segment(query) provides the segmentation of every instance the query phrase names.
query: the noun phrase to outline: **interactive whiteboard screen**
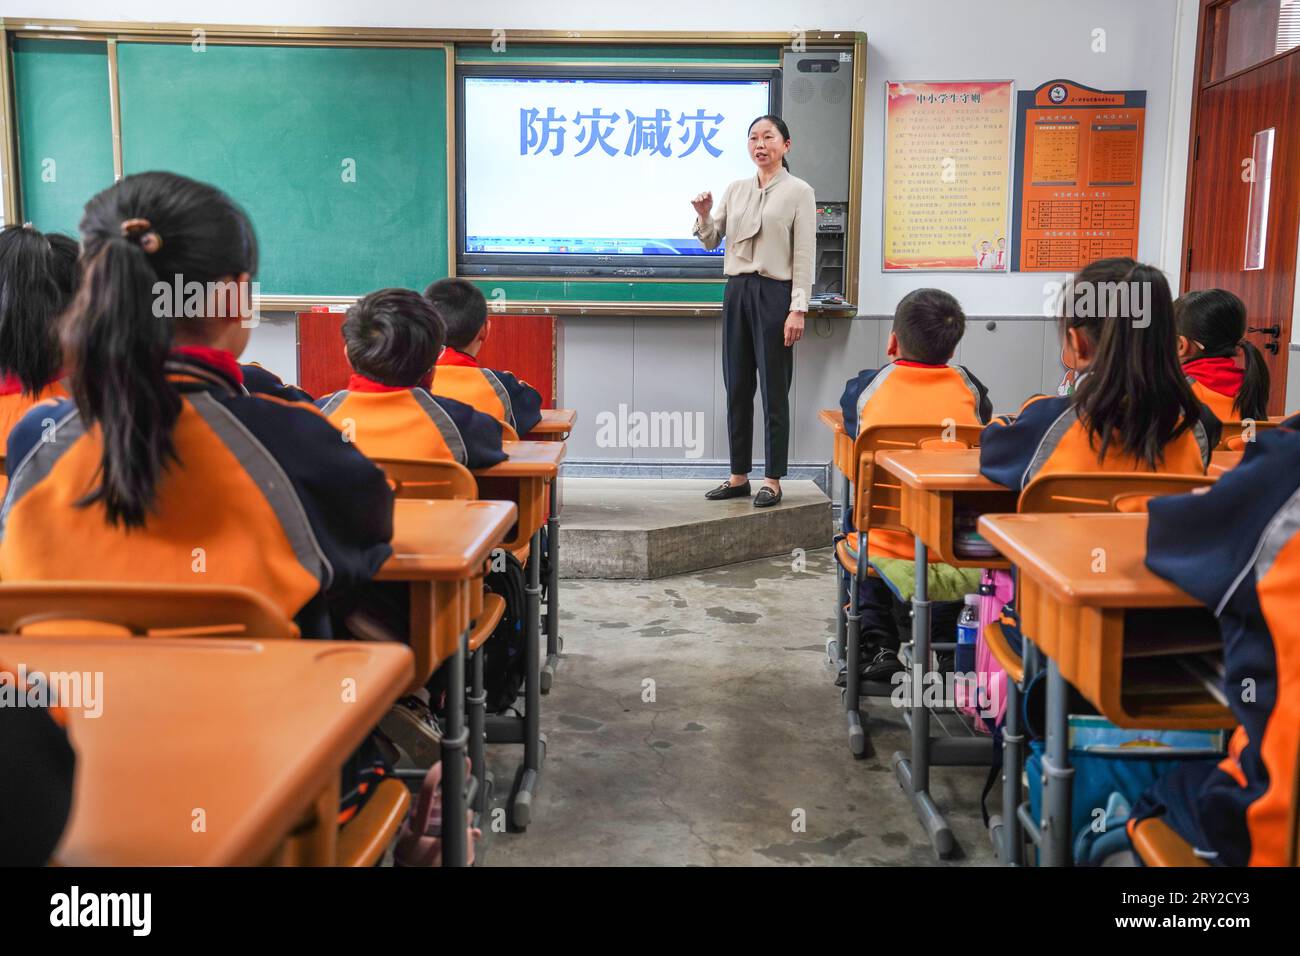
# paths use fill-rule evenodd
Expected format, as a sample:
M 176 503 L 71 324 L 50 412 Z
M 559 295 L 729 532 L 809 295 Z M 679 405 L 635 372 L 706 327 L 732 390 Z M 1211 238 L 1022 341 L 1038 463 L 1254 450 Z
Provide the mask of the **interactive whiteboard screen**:
M 727 183 L 756 173 L 747 151 L 748 125 L 770 110 L 772 79 L 741 79 L 465 76 L 462 88 L 461 254 L 476 261 L 500 257 L 514 262 L 545 261 L 627 262 L 645 257 L 670 257 L 715 267 L 722 250 L 705 250 L 690 232 L 695 218 L 689 200 L 706 189 L 719 201 Z

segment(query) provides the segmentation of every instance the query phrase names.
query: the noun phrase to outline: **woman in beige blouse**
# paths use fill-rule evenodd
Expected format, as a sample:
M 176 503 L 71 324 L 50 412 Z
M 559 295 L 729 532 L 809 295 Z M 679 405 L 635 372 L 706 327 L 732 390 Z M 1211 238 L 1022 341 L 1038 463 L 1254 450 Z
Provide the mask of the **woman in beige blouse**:
M 758 174 L 730 184 L 715 209 L 711 192 L 701 193 L 691 202 L 698 216 L 693 232 L 706 248 L 714 249 L 725 236 L 724 272 L 727 277 L 723 303 L 723 373 L 726 390 L 731 477 L 705 495 L 710 501 L 748 496 L 751 492 L 753 400 L 756 384 L 761 388 L 766 430 L 765 480 L 753 503 L 757 508 L 778 504 L 782 498 L 780 480 L 786 473 L 789 437 L 789 392 L 793 371 L 793 344 L 803 336 L 805 314 L 810 300 L 815 237 L 815 202 L 812 186 L 790 174 L 784 157 L 790 146 L 788 127 L 778 116 L 762 115 L 749 128 L 748 149 Z

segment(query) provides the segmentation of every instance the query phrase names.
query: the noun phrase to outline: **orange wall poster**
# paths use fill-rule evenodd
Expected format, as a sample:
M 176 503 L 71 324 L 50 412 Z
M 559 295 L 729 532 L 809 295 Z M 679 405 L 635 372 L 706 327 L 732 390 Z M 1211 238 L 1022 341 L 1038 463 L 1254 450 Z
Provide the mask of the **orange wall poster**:
M 886 82 L 886 111 L 882 248 L 882 272 L 925 271 L 1006 272 L 1009 266 L 1008 225 L 1010 206 L 1011 133 L 1013 84 L 1009 82 Z
M 1146 92 L 1142 91 L 1106 92 L 1059 79 L 1019 94 L 1017 106 L 1016 191 L 1014 210 L 1012 262 L 1016 271 L 1074 272 L 1094 259 L 1137 255 Z

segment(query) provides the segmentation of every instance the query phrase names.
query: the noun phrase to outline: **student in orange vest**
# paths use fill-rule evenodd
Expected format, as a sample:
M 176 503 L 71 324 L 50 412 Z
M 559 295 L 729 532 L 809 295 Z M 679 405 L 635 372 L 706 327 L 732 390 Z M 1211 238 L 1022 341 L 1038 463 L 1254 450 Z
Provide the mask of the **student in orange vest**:
M 247 285 L 259 262 L 256 236 L 245 212 L 217 188 L 173 173 L 149 172 L 126 177 L 88 201 L 81 223 L 82 281 L 63 322 L 62 343 L 72 398 L 33 408 L 9 436 L 9 491 L 0 520 L 0 578 L 7 581 L 74 580 L 240 585 L 265 593 L 310 639 L 347 636 L 335 628 L 365 597 L 373 577 L 391 554 L 393 496 L 383 474 L 311 406 L 247 392 L 237 359 L 250 338 Z M 352 757 L 342 783 L 344 813 L 359 805 L 386 767 L 372 739 Z M 158 284 L 197 283 L 205 289 L 202 315 L 179 314 L 154 292 Z
M 1246 339 L 1247 310 L 1241 299 L 1227 290 L 1212 289 L 1186 293 L 1174 302 L 1178 339 L 1178 354 L 1194 395 L 1222 421 L 1266 420 L 1270 383 L 1268 366 L 1259 350 Z M 1236 356 L 1240 350 L 1244 365 L 1237 365 Z
M 934 423 L 985 425 L 992 413 L 986 387 L 964 366 L 948 364 L 965 332 L 966 318 L 958 300 L 943 290 L 929 288 L 912 291 L 897 306 L 887 348 L 891 363 L 880 369 L 864 370 L 847 383 L 841 402 L 846 431 L 855 437 L 872 425 Z M 870 576 L 859 597 L 863 643 L 861 659 L 863 680 L 888 681 L 901 667 L 897 654 L 902 634 L 908 634 L 910 605 L 902 603 L 879 577 Z M 915 545 L 910 535 L 875 528 L 868 532 L 868 556 L 913 559 Z M 961 602 L 946 602 L 935 606 L 931 618 L 935 640 L 950 640 Z M 845 530 L 850 530 L 850 515 L 845 515 Z
M 1292 862 L 1300 719 L 1300 505 L 1300 415 L 1247 443 L 1242 462 L 1204 493 L 1159 497 L 1150 502 L 1146 565 L 1206 605 L 1217 616 L 1223 640 L 1223 689 L 1227 704 L 1239 723 L 1229 742 L 1227 756 L 1216 765 L 1198 761 L 1181 763 L 1159 779 L 1134 805 L 1132 821 L 1159 815 L 1207 861 L 1220 865 L 1285 866 Z
M 383 475 L 311 406 L 247 394 L 237 360 L 251 333 L 242 312 L 247 283 L 257 266 L 257 243 L 249 218 L 229 197 L 212 186 L 166 172 L 130 175 L 89 200 L 82 221 L 82 283 L 65 319 L 62 340 L 72 398 L 33 408 L 11 433 L 7 463 L 10 487 L 0 525 L 0 580 L 91 580 L 245 585 L 266 595 L 311 638 L 332 637 L 331 613 L 357 596 L 391 553 L 392 495 Z M 177 278 L 206 287 L 204 315 L 174 315 L 160 304 L 154 286 Z
M 1094 261 L 1079 272 L 1066 291 L 1062 304 L 1063 365 L 1076 372 L 1076 385 L 1069 396 L 1035 396 L 1027 401 L 1016 416 L 1000 416 L 982 432 L 980 462 L 982 475 L 1009 488 L 1021 490 L 1037 476 L 1050 473 L 1099 471 L 1204 474 L 1222 429 L 1219 420 L 1195 396 L 1178 362 L 1173 303 L 1165 277 L 1159 270 L 1125 257 Z
M 318 399 L 316 404 L 337 427 L 367 455 L 378 458 L 453 460 L 471 469 L 487 468 L 504 460 L 501 422 L 462 402 L 430 393 L 434 364 L 444 344 L 443 323 L 431 304 L 420 294 L 408 289 L 390 288 L 370 293 L 350 308 L 341 329 L 348 359 L 354 371 L 346 389 Z
M 476 359 L 489 334 L 486 301 L 480 290 L 466 279 L 450 278 L 434 282 L 425 291 L 425 296 L 433 305 L 446 326 L 446 345 L 439 357 L 432 390 L 434 394 L 457 399 L 511 426 L 522 439 L 540 420 L 541 397 L 537 390 L 516 378 L 512 373 L 483 368 Z
M 0 448 L 4 447 L 15 424 L 36 404 L 49 398 L 65 398 L 69 395 L 63 380 L 63 362 L 56 322 L 76 292 L 78 247 L 74 239 L 57 233 L 44 234 L 29 225 L 11 225 L 0 231 Z

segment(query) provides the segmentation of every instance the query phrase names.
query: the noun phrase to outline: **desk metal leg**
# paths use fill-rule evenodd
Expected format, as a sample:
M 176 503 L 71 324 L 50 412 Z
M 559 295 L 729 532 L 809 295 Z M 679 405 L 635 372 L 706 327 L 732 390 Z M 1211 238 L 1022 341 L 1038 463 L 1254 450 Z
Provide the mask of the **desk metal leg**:
M 849 592 L 852 576 L 836 562 L 837 593 L 836 614 L 836 637 L 828 641 L 827 652 L 832 666 L 836 668 L 843 665 L 847 654 L 847 614 L 846 607 L 849 601 Z M 845 520 L 851 509 L 851 484 L 847 475 L 839 474 L 841 492 L 840 499 L 841 507 L 840 530 L 845 529 Z
M 904 791 L 911 796 L 917 813 L 930 838 L 934 850 L 939 859 L 947 858 L 955 849 L 955 841 L 950 828 L 929 795 L 930 747 L 930 713 L 924 702 L 925 677 L 930 667 L 930 603 L 928 599 L 928 549 L 919 536 L 915 540 L 915 594 L 913 600 L 913 642 L 910 667 L 910 700 L 911 756 L 899 752 L 894 754 L 893 761 L 897 778 Z
M 482 646 L 471 655 L 471 690 L 466 699 L 469 731 L 469 753 L 472 773 L 477 783 L 475 797 L 471 809 L 480 818 L 490 804 L 489 790 L 491 777 L 486 768 L 485 747 L 486 692 L 484 686 L 484 673 L 483 669 L 484 647 Z
M 441 744 L 442 824 L 441 831 L 443 846 L 442 865 L 448 867 L 464 867 L 467 861 L 465 750 L 468 738 L 465 728 L 465 663 L 467 632 L 462 632 L 457 651 L 447 662 L 448 672 L 446 719 L 446 733 Z
M 511 804 L 511 822 L 516 828 L 525 829 L 531 821 L 531 806 L 539 780 L 544 754 L 545 743 L 540 731 L 541 694 L 540 689 L 540 579 L 541 535 L 539 530 L 532 535 L 527 571 L 526 602 L 526 663 L 524 733 L 525 758 Z
M 1000 819 L 990 821 L 990 831 L 994 838 L 995 849 L 1004 865 L 1018 866 L 1023 864 L 1023 841 L 1017 813 L 1021 800 L 1021 783 L 1024 737 L 1020 730 L 1019 687 L 1008 674 L 1006 684 L 1007 704 L 1003 729 L 1002 810 Z
M 547 525 L 547 547 L 548 569 L 546 593 L 547 597 L 547 650 L 546 661 L 541 672 L 540 685 L 541 693 L 546 694 L 550 691 L 554 676 L 560 661 L 561 640 L 559 636 L 559 578 L 558 574 L 560 545 L 559 538 L 560 520 L 558 512 L 558 478 L 549 484 L 549 513 Z
M 1073 770 L 1069 767 L 1068 750 L 1068 702 L 1067 685 L 1056 660 L 1048 657 L 1047 664 L 1046 706 L 1047 710 L 1046 745 L 1042 766 L 1044 771 L 1044 818 L 1041 825 L 1043 837 L 1043 861 L 1045 866 L 1069 866 L 1071 862 L 1071 794 Z
M 851 581 L 848 610 L 846 616 L 846 673 L 844 698 L 850 752 L 856 757 L 865 756 L 867 749 L 867 741 L 860 706 L 860 648 L 861 616 L 858 604 L 862 581 L 865 577 L 866 559 L 866 548 L 865 535 L 859 541 L 857 569 Z

